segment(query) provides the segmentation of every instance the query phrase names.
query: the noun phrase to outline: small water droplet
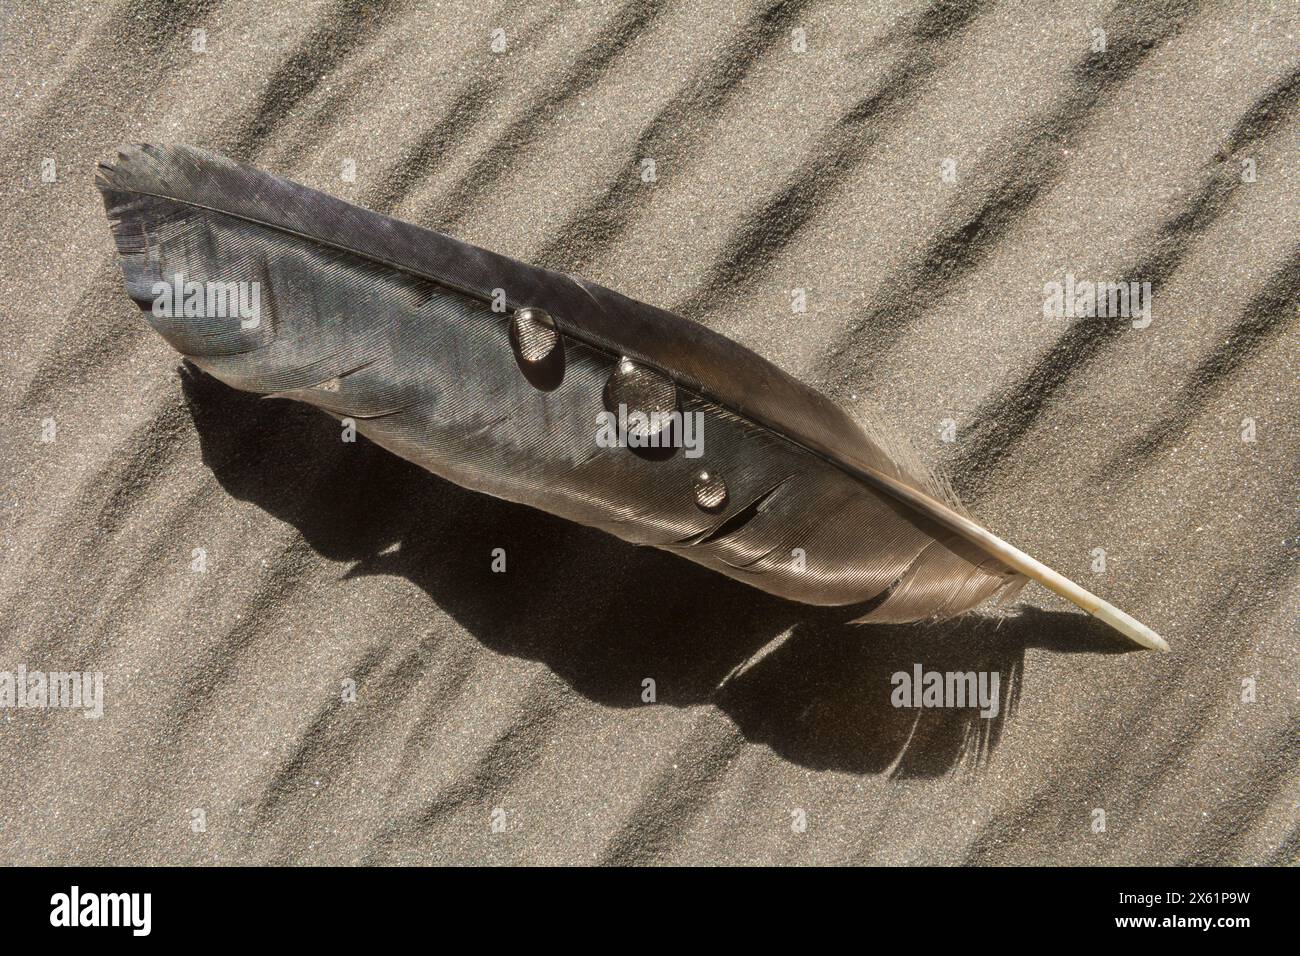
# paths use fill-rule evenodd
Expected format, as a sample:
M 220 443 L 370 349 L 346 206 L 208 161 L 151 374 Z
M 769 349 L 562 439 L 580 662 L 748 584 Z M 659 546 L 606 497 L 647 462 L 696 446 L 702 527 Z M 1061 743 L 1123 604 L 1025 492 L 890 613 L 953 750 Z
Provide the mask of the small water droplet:
M 696 503 L 702 509 L 708 511 L 716 511 L 725 506 L 728 498 L 728 489 L 725 481 L 720 475 L 703 469 L 695 476 L 694 492 Z
M 511 317 L 509 325 L 510 342 L 518 365 L 531 384 L 544 391 L 550 391 L 558 386 L 563 377 L 565 366 L 562 339 L 553 317 L 543 309 L 524 307 L 516 311 Z
M 511 341 L 521 360 L 531 363 L 543 361 L 552 351 L 558 342 L 558 336 L 553 318 L 543 310 L 525 307 L 518 310 L 513 314 L 511 321 Z
M 671 414 L 677 410 L 677 386 L 671 378 L 656 370 L 636 363 L 624 356 L 618 362 L 606 386 L 605 399 L 607 410 L 617 415 L 622 405 L 629 419 L 635 413 L 645 416 L 644 421 L 639 418 L 629 424 L 628 432 L 644 440 L 663 433 L 671 424 Z

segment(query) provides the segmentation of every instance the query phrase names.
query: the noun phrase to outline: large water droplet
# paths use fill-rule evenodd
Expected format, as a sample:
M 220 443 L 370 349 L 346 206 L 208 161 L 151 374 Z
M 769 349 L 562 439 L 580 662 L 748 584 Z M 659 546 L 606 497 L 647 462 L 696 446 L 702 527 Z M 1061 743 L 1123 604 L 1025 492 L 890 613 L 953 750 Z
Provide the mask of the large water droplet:
M 523 360 L 534 363 L 544 360 L 555 347 L 558 341 L 558 335 L 553 318 L 543 310 L 532 308 L 521 308 L 513 314 L 511 322 L 512 343 Z
M 628 418 L 628 435 L 642 442 L 668 438 L 672 412 L 677 410 L 677 386 L 671 378 L 658 371 L 623 357 L 618 362 L 606 386 L 605 401 L 607 410 L 618 415 L 622 406 Z M 640 413 L 636 419 L 631 418 L 635 413 Z
M 554 320 L 550 314 L 538 308 L 525 307 L 515 311 L 510 320 L 509 331 L 511 344 L 517 363 L 529 382 L 539 389 L 550 391 L 558 386 L 563 377 L 565 367 L 562 340 Z
M 702 509 L 711 512 L 721 510 L 726 504 L 728 497 L 728 489 L 725 481 L 720 475 L 703 469 L 695 476 L 694 491 L 696 504 Z

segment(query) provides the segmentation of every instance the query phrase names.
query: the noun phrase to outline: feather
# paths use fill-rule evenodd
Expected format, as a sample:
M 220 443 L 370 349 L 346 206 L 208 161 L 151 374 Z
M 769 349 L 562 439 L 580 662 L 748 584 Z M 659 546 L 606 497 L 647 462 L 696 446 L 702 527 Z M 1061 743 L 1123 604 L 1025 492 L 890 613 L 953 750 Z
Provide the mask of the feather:
M 371 441 L 457 484 L 594 526 L 633 543 L 659 547 L 780 597 L 817 605 L 860 605 L 864 623 L 937 620 L 960 614 L 999 593 L 1009 598 L 1029 579 L 1036 579 L 1145 646 L 1168 649 L 1150 629 L 986 531 L 879 420 L 857 421 L 825 397 L 740 345 L 706 328 L 578 278 L 543 270 L 379 214 L 192 147 L 127 146 L 97 174 L 130 295 L 169 344 L 204 370 L 237 389 L 306 402 L 354 423 Z

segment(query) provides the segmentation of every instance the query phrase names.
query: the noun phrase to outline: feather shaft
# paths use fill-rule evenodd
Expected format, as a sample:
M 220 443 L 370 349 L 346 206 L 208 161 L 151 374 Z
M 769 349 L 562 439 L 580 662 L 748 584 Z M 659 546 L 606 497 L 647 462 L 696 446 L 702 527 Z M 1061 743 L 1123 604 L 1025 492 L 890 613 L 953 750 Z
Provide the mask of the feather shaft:
M 999 559 L 1025 576 L 1043 585 L 1145 648 L 1163 652 L 1170 651 L 1168 643 L 1153 630 L 1063 575 L 995 535 L 975 522 L 938 501 L 885 475 L 861 468 L 860 477 L 923 511 L 931 518 Z

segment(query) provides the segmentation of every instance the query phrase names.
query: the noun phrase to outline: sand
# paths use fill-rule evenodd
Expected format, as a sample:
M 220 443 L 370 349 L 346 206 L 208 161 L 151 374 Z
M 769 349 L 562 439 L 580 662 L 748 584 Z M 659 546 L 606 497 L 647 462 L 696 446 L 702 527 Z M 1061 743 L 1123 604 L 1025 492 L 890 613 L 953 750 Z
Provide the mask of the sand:
M 594 863 L 1277 864 L 1297 861 L 1297 409 L 1300 20 L 1292 3 L 922 3 L 586 4 L 137 2 L 19 4 L 5 0 L 0 45 L 0 302 L 5 330 L 0 368 L 0 669 L 102 673 L 103 717 L 88 720 L 67 709 L 0 709 L 0 863 Z M 883 406 L 990 528 L 1149 623 L 1173 645 L 1170 655 L 1135 652 L 1037 586 L 1013 606 L 930 627 L 851 627 L 839 613 L 786 604 L 672 557 L 452 486 L 364 442 L 339 443 L 334 422 L 306 406 L 261 401 L 186 370 L 125 297 L 92 171 L 121 141 L 188 142 L 530 262 L 572 272 L 691 317 L 737 339 L 844 402 Z M 1151 323 L 1043 316 L 1044 283 L 1077 278 L 1151 283 Z M 891 674 L 928 669 L 999 673 L 999 713 L 893 707 Z M 489 570 L 495 547 L 510 555 L 506 575 Z

